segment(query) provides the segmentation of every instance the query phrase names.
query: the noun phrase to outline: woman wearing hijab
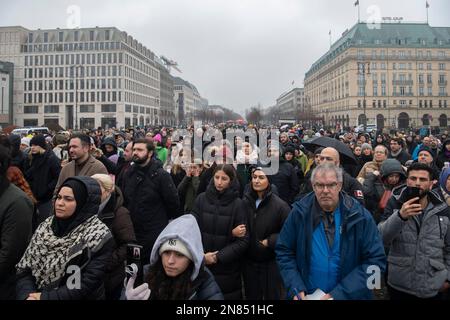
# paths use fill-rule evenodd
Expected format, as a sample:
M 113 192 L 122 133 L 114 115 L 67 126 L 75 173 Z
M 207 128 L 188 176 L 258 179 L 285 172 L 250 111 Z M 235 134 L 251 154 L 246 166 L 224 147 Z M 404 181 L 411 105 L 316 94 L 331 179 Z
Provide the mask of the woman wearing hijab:
M 445 168 L 447 169 L 443 170 L 440 176 L 439 182 L 442 195 L 448 206 L 450 206 L 450 168 Z
M 136 275 L 134 275 L 127 281 L 125 295 L 127 300 L 222 300 L 223 296 L 212 274 L 204 265 L 204 253 L 200 231 L 196 220 L 193 215 L 188 214 L 180 217 L 170 222 L 158 237 L 152 249 L 150 261 L 150 267 L 144 278 L 144 283 L 136 288 L 134 286 Z
M 111 255 L 113 245 L 111 233 L 108 228 L 97 216 L 99 209 L 101 194 L 100 187 L 96 180 L 89 177 L 73 177 L 67 179 L 58 190 L 54 206 L 54 214 L 39 225 L 31 240 L 29 245 L 17 266 L 17 299 L 22 300 L 69 300 L 104 299 L 104 288 L 103 283 L 106 267 Z
M 284 296 L 283 289 L 282 280 L 277 267 L 274 248 L 278 238 L 278 235 L 291 209 L 288 204 L 272 192 L 268 178 L 260 166 L 252 170 L 251 175 L 252 177 L 250 187 L 244 196 L 244 201 L 247 211 L 249 238 L 249 248 L 246 255 L 244 271 L 244 282 L 246 299 L 253 300 L 279 300 Z

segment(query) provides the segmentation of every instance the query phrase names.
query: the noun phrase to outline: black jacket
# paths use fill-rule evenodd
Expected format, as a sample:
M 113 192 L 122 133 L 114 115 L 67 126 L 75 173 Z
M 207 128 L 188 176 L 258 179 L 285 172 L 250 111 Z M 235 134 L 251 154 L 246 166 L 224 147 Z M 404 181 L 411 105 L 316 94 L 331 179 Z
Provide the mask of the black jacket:
M 46 202 L 52 198 L 61 170 L 60 161 L 51 150 L 47 150 L 43 155 L 33 155 L 31 160 L 25 161 L 24 175 L 28 183 L 29 183 L 34 196 L 40 202 Z
M 403 149 L 402 150 L 399 155 L 395 156 L 397 157 L 392 156 L 392 154 L 390 151 L 388 158 L 391 159 L 395 159 L 397 160 L 404 166 L 407 161 L 412 159 L 410 154 Z
M 443 143 L 442 148 L 437 157 L 436 161 L 436 165 L 440 171 L 444 166 L 445 162 L 450 162 L 450 157 L 446 156 L 445 151 L 446 153 L 446 145 L 450 144 L 450 139 L 448 139 Z
M 247 219 L 243 202 L 239 197 L 239 184 L 235 178 L 231 186 L 222 193 L 219 193 L 214 186 L 214 181 L 211 181 L 205 193 L 200 194 L 195 202 L 192 214 L 196 217 L 202 234 L 203 247 L 205 252 L 212 252 L 219 251 L 217 255 L 218 259 L 218 263 L 208 267 L 214 275 L 226 299 L 237 299 L 241 298 L 241 279 L 240 274 L 241 264 L 240 260 L 245 253 L 248 247 L 248 232 L 244 238 L 234 238 L 231 231 L 237 226 L 243 224 L 247 225 Z
M 48 287 L 44 288 L 41 292 L 41 300 L 97 300 L 105 298 L 104 285 L 106 267 L 111 256 L 113 246 L 112 235 L 108 233 L 101 244 L 93 251 L 88 246 L 78 252 L 74 250 L 73 257 L 66 265 L 65 275 L 56 282 Z M 68 229 L 72 230 L 89 219 L 97 214 L 100 201 L 100 189 L 97 182 L 93 179 L 86 179 L 86 177 L 72 177 L 71 179 L 75 179 L 83 182 L 87 189 L 88 193 L 88 197 L 85 204 Z M 17 299 L 22 300 L 27 299 L 29 293 L 38 292 L 35 279 L 32 274 L 31 270 L 28 269 L 17 274 Z M 71 266 L 78 266 L 81 272 L 80 283 L 80 289 L 69 289 L 66 283 L 70 283 L 69 277 L 74 274 L 67 269 Z
M 33 205 L 30 199 L 24 192 L 4 178 L 4 180 L 0 179 L 0 300 L 15 300 L 16 272 L 15 265 L 19 262 L 27 247 L 32 234 L 32 227 Z
M 290 205 L 294 202 L 295 198 L 299 191 L 300 187 L 296 172 L 293 166 L 288 162 L 280 158 L 279 164 L 279 168 L 278 173 L 269 177 L 270 183 L 275 185 L 278 190 L 279 197 Z
M 253 190 L 248 189 L 244 196 L 244 201 L 246 208 L 248 223 L 248 232 L 250 236 L 249 246 L 247 258 L 256 262 L 263 262 L 276 259 L 274 250 L 278 237 L 278 235 L 290 211 L 290 208 L 288 204 L 269 190 L 257 208 L 256 207 L 257 194 Z M 263 246 L 260 242 L 265 239 L 268 239 L 268 247 Z
M 98 214 L 98 218 L 104 223 L 106 224 L 111 231 L 114 241 L 114 247 L 106 268 L 107 274 L 105 284 L 106 296 L 109 297 L 117 287 L 123 285 L 123 280 L 125 277 L 125 272 L 124 263 L 126 259 L 127 249 L 127 244 L 132 243 L 136 243 L 136 239 L 129 211 L 123 206 L 123 195 L 119 188 L 116 187 L 115 190 L 104 209 Z
M 145 167 L 134 165 L 128 170 L 124 179 L 124 189 L 122 190 L 125 200 L 124 205 L 130 212 L 138 244 L 144 247 L 143 261 L 149 261 L 150 254 L 154 243 L 160 233 L 166 226 L 169 220 L 178 217 L 181 211 L 179 199 L 177 190 L 169 174 L 162 167 L 160 161 L 156 161 L 152 159 L 149 164 Z

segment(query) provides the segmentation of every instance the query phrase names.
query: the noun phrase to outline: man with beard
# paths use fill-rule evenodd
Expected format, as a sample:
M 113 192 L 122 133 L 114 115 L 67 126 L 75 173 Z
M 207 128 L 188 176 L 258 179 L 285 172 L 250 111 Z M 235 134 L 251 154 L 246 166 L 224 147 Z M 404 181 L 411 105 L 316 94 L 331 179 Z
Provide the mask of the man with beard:
M 407 177 L 407 185 L 394 189 L 383 216 L 382 221 L 378 227 L 383 239 L 384 245 L 389 248 L 388 264 L 388 288 L 390 297 L 394 300 L 438 299 L 450 288 L 449 280 L 450 262 L 450 210 L 438 191 L 432 190 L 433 182 L 433 170 L 427 165 L 423 163 L 414 163 L 408 168 Z M 414 187 L 419 188 L 419 192 L 414 192 Z
M 61 185 L 67 178 L 77 176 L 91 176 L 95 174 L 108 174 L 106 167 L 99 161 L 90 155 L 91 141 L 89 136 L 84 134 L 75 134 L 69 141 L 69 156 L 71 160 L 69 163 L 62 168 L 55 190 L 56 192 Z
M 148 262 L 153 245 L 161 231 L 166 227 L 170 219 L 177 218 L 180 214 L 180 204 L 177 190 L 169 174 L 162 167 L 162 163 L 153 157 L 155 148 L 153 144 L 144 139 L 138 139 L 133 142 L 132 166 L 126 173 L 123 180 L 123 192 L 125 200 L 124 205 L 130 212 L 138 244 L 143 246 L 143 251 L 140 259 L 145 263 Z

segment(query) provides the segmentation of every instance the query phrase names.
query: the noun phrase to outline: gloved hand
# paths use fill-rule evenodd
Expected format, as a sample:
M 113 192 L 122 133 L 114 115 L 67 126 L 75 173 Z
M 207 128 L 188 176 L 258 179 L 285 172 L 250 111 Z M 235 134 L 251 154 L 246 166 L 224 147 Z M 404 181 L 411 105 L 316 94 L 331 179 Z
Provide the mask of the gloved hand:
M 148 283 L 144 283 L 138 287 L 134 288 L 134 284 L 136 279 L 136 275 L 130 277 L 126 285 L 126 289 L 125 294 L 127 300 L 148 300 L 150 296 L 151 292 L 151 291 L 148 287 Z

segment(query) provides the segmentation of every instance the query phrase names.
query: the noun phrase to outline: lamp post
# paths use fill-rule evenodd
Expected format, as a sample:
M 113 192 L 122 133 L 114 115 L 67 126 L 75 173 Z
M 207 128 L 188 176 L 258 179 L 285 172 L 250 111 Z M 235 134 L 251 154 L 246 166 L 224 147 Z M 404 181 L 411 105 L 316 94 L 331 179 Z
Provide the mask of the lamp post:
M 362 75 L 362 79 L 364 88 L 364 94 L 363 92 L 364 97 L 363 104 L 363 109 L 364 117 L 363 126 L 364 132 L 366 132 L 367 126 L 366 104 L 366 74 L 370 76 L 370 62 L 357 62 L 358 68 L 358 75 Z
M 77 132 L 78 128 L 78 68 L 83 66 L 81 65 L 72 65 L 71 68 L 75 68 L 75 129 Z M 72 77 L 73 79 L 73 74 Z

